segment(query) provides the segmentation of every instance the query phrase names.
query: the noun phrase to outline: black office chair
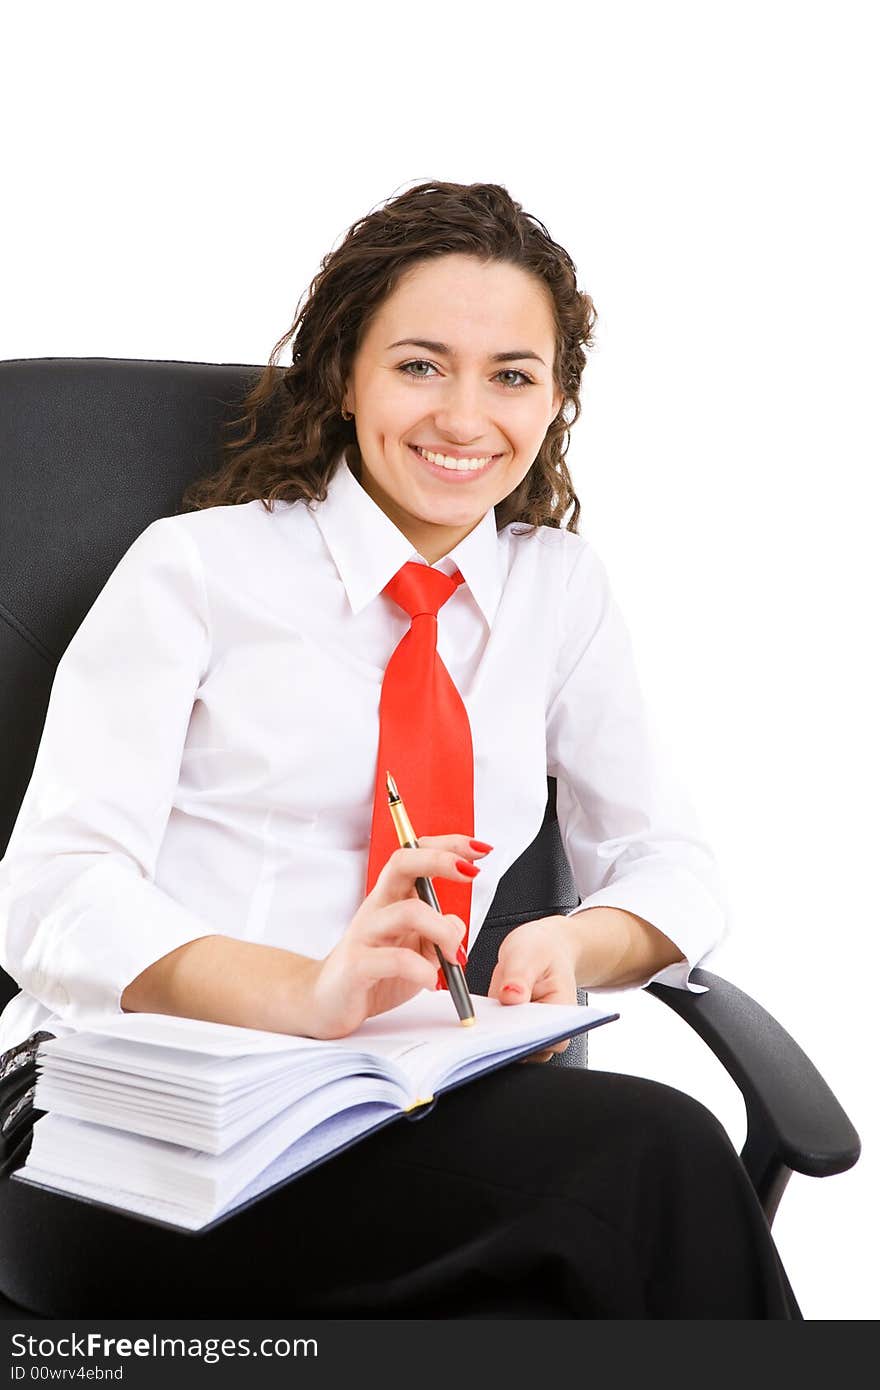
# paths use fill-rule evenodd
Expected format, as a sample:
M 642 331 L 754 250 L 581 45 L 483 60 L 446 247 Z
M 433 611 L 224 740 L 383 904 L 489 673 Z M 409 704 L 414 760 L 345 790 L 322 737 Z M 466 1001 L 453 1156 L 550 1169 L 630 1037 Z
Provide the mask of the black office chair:
M 4 853 L 34 766 L 57 662 L 121 555 L 154 519 L 179 512 L 182 493 L 190 482 L 213 471 L 220 462 L 221 425 L 262 370 L 255 366 L 131 360 L 47 358 L 0 362 L 0 726 L 4 730 L 0 807 L 0 852 Z M 744 1095 L 748 1125 L 742 1160 L 770 1224 L 792 1171 L 820 1178 L 845 1171 L 859 1159 L 860 1138 L 827 1084 L 789 1034 L 754 1001 L 717 975 L 697 969 L 693 980 L 711 987 L 702 995 L 653 983 L 646 990 L 675 1010 L 707 1043 Z M 572 909 L 580 902 L 555 819 L 555 779 L 549 778 L 545 819 L 534 841 L 502 878 L 487 918 L 476 938 L 466 973 L 471 990 L 485 995 L 504 935 L 522 922 Z M 0 1229 L 0 1316 L 14 1317 L 23 1310 L 2 1295 L 17 1288 L 15 1272 L 29 1261 L 26 1240 L 17 1248 Z M 583 1034 L 545 1065 L 587 1066 L 587 1037 Z M 0 1163 L 21 1166 L 20 1115 L 15 1135 L 0 1137 Z M 0 1008 L 19 988 L 0 970 Z

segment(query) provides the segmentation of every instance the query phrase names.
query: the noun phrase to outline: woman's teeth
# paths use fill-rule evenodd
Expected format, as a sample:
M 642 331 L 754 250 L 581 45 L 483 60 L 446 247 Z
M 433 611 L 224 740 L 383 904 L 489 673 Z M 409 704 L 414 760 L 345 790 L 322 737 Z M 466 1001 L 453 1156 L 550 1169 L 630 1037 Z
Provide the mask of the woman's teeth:
M 418 446 L 413 446 L 422 457 L 438 466 L 456 471 L 475 471 L 485 466 L 491 462 L 493 456 L 466 460 L 458 459 L 424 450 Z

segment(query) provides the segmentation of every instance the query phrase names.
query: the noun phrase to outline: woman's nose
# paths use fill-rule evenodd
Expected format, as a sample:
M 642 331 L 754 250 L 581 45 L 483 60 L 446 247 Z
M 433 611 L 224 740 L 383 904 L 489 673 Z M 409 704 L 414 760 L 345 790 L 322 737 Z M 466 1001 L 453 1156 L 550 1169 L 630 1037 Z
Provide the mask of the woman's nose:
M 434 414 L 438 430 L 442 432 L 443 439 L 455 448 L 467 448 L 471 442 L 487 438 L 491 432 L 479 384 L 462 382 L 448 384 L 440 401 L 435 404 Z

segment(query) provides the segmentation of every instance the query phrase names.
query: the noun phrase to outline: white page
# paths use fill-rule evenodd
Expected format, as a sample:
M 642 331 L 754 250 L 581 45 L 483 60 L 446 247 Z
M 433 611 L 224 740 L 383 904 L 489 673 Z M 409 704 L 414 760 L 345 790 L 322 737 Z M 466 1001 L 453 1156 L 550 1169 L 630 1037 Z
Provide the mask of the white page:
M 138 1102 L 174 1113 L 211 1116 L 234 1110 L 250 1100 L 286 1084 L 289 1088 L 292 1077 L 297 1080 L 297 1088 L 313 1079 L 315 1084 L 320 1084 L 323 1068 L 318 1076 L 308 1068 L 291 1072 L 284 1068 L 262 1077 L 248 1086 L 194 1093 L 188 1088 L 156 1078 L 136 1076 L 128 1072 L 113 1072 L 108 1069 L 80 1064 L 74 1068 L 43 1065 L 39 1070 L 36 1084 L 38 1100 L 41 1092 L 51 1089 L 61 1094 L 68 1093 L 127 1100 L 137 1096 Z M 344 1061 L 340 1058 L 336 1070 L 344 1068 Z
M 64 1048 L 54 1049 L 54 1044 L 42 1044 L 36 1057 L 39 1072 L 106 1077 L 119 1080 L 137 1076 L 140 1083 L 177 1094 L 205 1097 L 247 1090 L 272 1076 L 291 1076 L 314 1069 L 327 1056 L 327 1052 L 291 1052 L 236 1058 L 196 1054 L 181 1048 L 168 1048 L 87 1033 L 64 1038 Z
M 83 1015 L 76 1032 L 58 1038 L 56 1042 L 64 1042 L 67 1055 L 74 1055 L 76 1040 L 80 1034 L 107 1036 L 134 1042 L 143 1042 L 208 1056 L 233 1058 L 250 1055 L 270 1054 L 274 1052 L 294 1052 L 323 1046 L 322 1041 L 290 1034 L 271 1032 L 172 1015 L 132 1012 L 111 1017 Z M 50 1042 L 44 1046 L 51 1051 L 56 1043 Z
M 366 1020 L 353 1032 L 340 1039 L 321 1040 L 169 1015 L 136 1012 L 107 1017 L 103 1015 L 84 1016 L 76 1032 L 44 1044 L 46 1052 L 59 1050 L 68 1056 L 77 1056 L 77 1040 L 80 1035 L 111 1037 L 119 1041 L 138 1042 L 205 1056 L 232 1058 L 316 1049 L 320 1052 L 328 1046 L 338 1049 L 365 1050 L 380 1056 L 391 1056 L 413 1036 L 417 1039 L 426 1030 L 438 1036 L 463 1029 L 448 991 L 422 990 L 412 998 L 394 1009 Z
M 293 1079 L 287 1072 L 272 1076 L 243 1091 L 237 1090 L 230 1095 L 194 1099 L 171 1088 L 145 1084 L 124 1074 L 112 1079 L 104 1075 L 78 1074 L 59 1074 L 51 1070 L 43 1070 L 37 1078 L 33 1103 L 37 1108 L 67 1113 L 68 1103 L 76 1103 L 81 1109 L 94 1107 L 97 1122 L 110 1123 L 105 1117 L 118 1110 L 121 1115 L 135 1110 L 156 1116 L 164 1115 L 181 1121 L 212 1125 L 220 1131 L 229 1123 L 261 1107 L 274 1097 L 284 1097 L 284 1104 L 306 1095 L 339 1076 L 352 1074 L 343 1056 L 331 1060 L 334 1066 L 325 1065 L 319 1074 L 299 1071 Z
M 581 1006 L 556 1006 L 537 1003 L 533 1005 L 509 1006 L 498 1004 L 498 1009 L 508 1017 L 501 1019 L 495 1029 L 492 1059 L 495 1063 L 521 1052 L 524 1046 L 536 1051 L 541 1044 L 535 1042 L 533 1019 L 541 1023 L 540 1036 L 547 1038 L 558 1032 L 560 1042 L 568 1030 L 617 1018 L 616 1012 L 604 1008 Z M 462 1041 L 458 1046 L 445 1044 L 441 1050 L 426 1052 L 423 1058 L 424 1074 L 417 1079 L 420 1089 L 438 1090 L 455 1081 L 459 1081 L 484 1069 L 485 1058 L 473 1055 L 473 1050 Z M 520 1022 L 516 1015 L 523 1008 L 542 1011 Z
M 253 1198 L 374 1128 L 388 1115 L 387 1106 L 367 1102 L 331 1116 L 282 1153 L 249 1184 L 224 1206 L 205 1204 L 198 1208 L 188 1208 L 183 1203 L 149 1198 L 125 1191 L 109 1183 L 100 1184 L 82 1179 L 66 1178 L 62 1187 L 57 1174 L 30 1163 L 11 1174 L 12 1179 L 92 1199 L 103 1204 L 171 1223 L 183 1229 L 199 1230 L 217 1217 L 229 1214 Z
M 463 1026 L 446 991 L 425 992 L 394 1011 L 367 1020 L 357 1031 L 357 1036 L 369 1050 L 386 1051 L 409 1079 L 413 1095 L 426 1100 L 447 1072 L 468 1059 L 500 1056 L 533 1040 L 537 1049 L 542 1038 L 565 1035 L 566 1030 L 582 1027 L 585 1022 L 617 1017 L 613 1011 L 578 1005 L 561 1005 L 536 1002 L 508 1005 L 487 996 L 471 995 L 477 1022 L 468 1027 Z
M 172 1108 L 170 1098 L 163 1103 L 145 1099 L 135 1092 L 128 1096 L 117 1089 L 110 1097 L 70 1086 L 63 1091 L 53 1089 L 50 1082 L 40 1080 L 35 1091 L 34 1106 L 63 1116 L 167 1142 L 214 1155 L 222 1154 L 255 1132 L 275 1116 L 317 1092 L 322 1094 L 333 1081 L 342 1079 L 355 1086 L 360 1077 L 352 1079 L 341 1056 L 333 1075 L 324 1074 L 321 1080 L 307 1091 L 297 1092 L 297 1102 L 292 1102 L 287 1078 L 276 1079 L 270 1087 L 243 1099 L 237 1107 L 195 1114 L 190 1111 Z M 384 1087 L 393 1086 L 386 1078 L 378 1078 Z M 403 1104 L 395 1086 L 391 1093 Z
M 156 1045 L 156 1067 L 168 1075 L 191 1072 L 191 1053 L 228 1058 L 281 1052 L 302 1054 L 313 1048 L 317 1060 L 328 1049 L 384 1058 L 412 1077 L 422 1074 L 421 1055 L 430 1046 L 432 1057 L 490 1054 L 510 1047 L 512 1035 L 537 1039 L 563 1029 L 570 1017 L 574 1027 L 583 1020 L 582 1006 L 535 1003 L 504 1005 L 494 999 L 471 995 L 477 1021 L 467 1028 L 461 1024 L 448 991 L 424 990 L 394 1009 L 368 1019 L 345 1038 L 322 1041 L 159 1014 L 133 1013 L 103 1019 L 93 1026 L 85 1021 L 81 1032 L 114 1038 L 118 1043 L 150 1043 Z M 76 1056 L 76 1034 L 45 1044 L 46 1051 Z
M 31 1166 L 81 1181 L 109 1180 L 112 1186 L 160 1200 L 174 1198 L 188 1205 L 194 1201 L 227 1202 L 282 1152 L 335 1113 L 371 1101 L 385 1103 L 386 1113 L 399 1108 L 399 1099 L 390 1083 L 375 1077 L 365 1095 L 361 1077 L 338 1080 L 290 1108 L 220 1156 L 50 1113 L 35 1121 L 30 1153 L 22 1171 Z
M 40 1054 L 84 1062 L 102 1057 L 105 1066 L 134 1074 L 192 1083 L 195 1077 L 203 1084 L 229 1076 L 221 1067 L 240 1068 L 243 1058 L 256 1059 L 255 1070 L 259 1071 L 259 1059 L 279 1054 L 311 1059 L 316 1070 L 330 1054 L 342 1052 L 351 1057 L 351 1070 L 374 1071 L 377 1059 L 401 1086 L 407 1086 L 407 1072 L 395 1066 L 395 1059 L 422 1045 L 427 1034 L 436 1040 L 463 1029 L 448 992 L 422 990 L 408 1002 L 366 1021 L 356 1030 L 342 1039 L 319 1040 L 161 1014 L 132 1013 L 83 1019 L 76 1033 L 63 1035 L 41 1046 Z

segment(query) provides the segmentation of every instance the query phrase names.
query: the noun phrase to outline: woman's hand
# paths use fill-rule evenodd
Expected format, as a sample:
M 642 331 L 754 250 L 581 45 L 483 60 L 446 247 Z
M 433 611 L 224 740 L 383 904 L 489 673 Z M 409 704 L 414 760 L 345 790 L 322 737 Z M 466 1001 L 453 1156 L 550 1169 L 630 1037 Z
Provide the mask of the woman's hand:
M 497 999 L 504 1005 L 530 1002 L 573 1004 L 578 1003 L 575 970 L 575 953 L 568 919 L 563 916 L 552 916 L 524 923 L 510 931 L 501 943 L 496 966 L 489 986 L 488 997 Z M 555 1053 L 566 1051 L 570 1038 L 516 1060 L 523 1062 L 546 1062 Z
M 417 848 L 400 848 L 392 853 L 340 941 L 323 961 L 316 961 L 310 992 L 307 1036 L 325 1039 L 347 1036 L 366 1019 L 390 1010 L 424 989 L 435 989 L 439 964 L 435 943 L 449 962 L 454 962 L 466 928 L 460 916 L 439 913 L 418 897 L 414 881 L 419 877 L 472 881 L 473 876 L 455 867 L 458 859 L 470 864 L 486 852 L 472 849 L 467 834 L 421 837 Z

